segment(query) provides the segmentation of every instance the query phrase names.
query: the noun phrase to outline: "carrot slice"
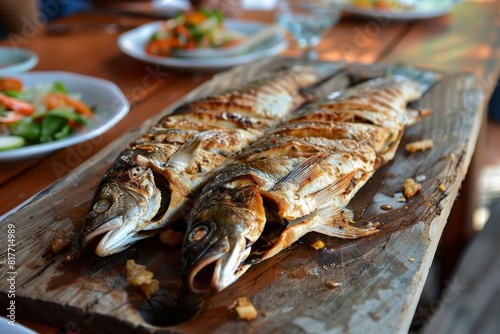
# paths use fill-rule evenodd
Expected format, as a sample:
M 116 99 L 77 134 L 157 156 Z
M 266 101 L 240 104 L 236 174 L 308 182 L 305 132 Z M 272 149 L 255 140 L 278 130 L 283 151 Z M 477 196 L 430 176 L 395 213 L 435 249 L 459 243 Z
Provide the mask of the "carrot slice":
M 83 102 L 79 100 L 73 98 L 63 93 L 59 92 L 51 93 L 45 96 L 45 103 L 49 111 L 61 107 L 72 107 L 77 113 L 90 118 L 93 114 L 92 110 Z
M 0 91 L 9 90 L 17 91 L 21 91 L 23 87 L 23 86 L 22 82 L 18 79 L 10 77 L 2 77 L 4 78 L 0 78 Z
M 185 20 L 186 24 L 197 25 L 198 25 L 205 21 L 207 17 L 201 12 L 189 12 L 185 14 Z
M 147 45 L 146 50 L 147 53 L 152 55 L 161 56 L 169 56 L 171 48 L 176 47 L 178 47 L 179 43 L 176 39 L 160 39 L 158 40 L 152 41 Z

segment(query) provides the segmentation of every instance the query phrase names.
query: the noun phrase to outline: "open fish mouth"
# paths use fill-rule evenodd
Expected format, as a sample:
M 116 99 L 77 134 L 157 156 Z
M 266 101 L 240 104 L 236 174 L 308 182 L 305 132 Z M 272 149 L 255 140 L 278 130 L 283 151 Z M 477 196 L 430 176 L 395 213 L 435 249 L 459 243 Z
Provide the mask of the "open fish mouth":
M 243 263 L 244 259 L 249 255 L 251 248 L 244 249 L 244 243 L 238 242 L 234 244 L 234 248 L 231 248 L 228 239 L 224 238 L 222 243 L 225 247 L 216 247 L 210 251 L 204 252 L 189 268 L 184 274 L 186 284 L 192 292 L 196 293 L 219 292 L 236 281 L 250 266 Z
M 222 258 L 228 253 L 220 253 L 222 254 L 217 254 L 211 257 L 203 258 L 192 266 L 187 274 L 187 283 L 189 286 L 190 290 L 196 293 L 204 293 L 212 291 L 212 290 L 219 291 L 218 287 L 217 289 L 220 274 Z
M 92 247 L 92 245 L 98 246 L 96 244 L 100 242 L 99 237 L 104 235 L 109 232 L 120 228 L 123 224 L 123 220 L 122 217 L 114 217 L 102 224 L 97 228 L 90 232 L 85 234 L 81 241 L 81 245 L 83 249 L 88 247 Z
M 82 248 L 90 248 L 94 250 L 96 255 L 103 257 L 111 255 L 120 252 L 124 250 L 137 241 L 151 236 L 157 233 L 157 230 L 145 231 L 136 232 L 133 228 L 133 224 L 123 224 L 123 217 L 114 217 L 109 220 L 91 232 L 84 236 L 81 242 Z

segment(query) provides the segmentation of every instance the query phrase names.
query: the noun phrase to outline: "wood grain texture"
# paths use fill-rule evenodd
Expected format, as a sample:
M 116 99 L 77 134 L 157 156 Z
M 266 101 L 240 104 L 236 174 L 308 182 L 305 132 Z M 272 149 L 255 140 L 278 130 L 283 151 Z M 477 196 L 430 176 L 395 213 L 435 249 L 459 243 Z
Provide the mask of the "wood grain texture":
M 490 217 L 484 228 L 473 240 L 468 247 L 455 273 L 447 285 L 447 289 L 442 294 L 437 312 L 425 328 L 423 333 L 475 333 L 479 334 L 498 333 L 500 326 L 500 279 L 500 256 L 500 245 L 498 241 L 500 237 L 500 202 L 496 202 Z
M 101 176 L 117 155 L 141 130 L 132 131 L 121 137 L 58 182 L 36 196 L 23 208 L 3 221 L 0 227 L 0 242 L 5 245 L 8 223 L 16 226 L 16 311 L 25 318 L 83 330 L 94 333 L 121 332 L 154 333 L 228 332 L 237 333 L 269 333 L 279 331 L 290 333 L 382 333 L 407 331 L 443 228 L 468 167 L 479 130 L 483 93 L 474 76 L 466 73 L 448 74 L 412 107 L 434 108 L 435 113 L 407 130 L 394 160 L 380 169 L 355 197 L 349 205 L 360 223 L 366 220 L 380 223 L 380 232 L 364 239 L 342 240 L 311 233 L 273 258 L 253 267 L 237 282 L 218 294 L 194 295 L 185 292 L 180 278 L 179 249 L 168 249 L 155 238 L 139 242 L 128 250 L 107 258 L 88 255 L 74 263 L 64 263 L 64 255 L 53 255 L 49 249 L 50 241 L 58 229 L 79 230 L 93 193 Z M 187 99 L 230 85 L 244 77 L 248 79 L 267 69 L 282 65 L 285 60 L 278 58 L 236 68 L 217 76 L 188 95 Z M 130 258 L 148 267 L 160 282 L 160 292 L 147 302 L 137 290 L 127 286 L 125 276 L 125 261 Z M 250 322 L 240 321 L 228 308 L 240 296 L 247 296 L 259 310 L 259 318 Z M 346 84 L 347 75 L 368 77 L 383 74 L 384 66 L 358 66 L 351 68 L 325 84 L 337 88 Z M 425 174 L 422 193 L 405 203 L 397 201 L 404 179 Z M 407 142 L 429 138 L 435 140 L 432 150 L 409 155 L 403 150 Z M 6 280 L 3 276 L 0 285 L 0 303 L 2 307 L 8 303 Z M 318 251 L 308 246 L 317 239 L 323 240 L 327 247 Z M 334 290 L 325 286 L 325 281 L 337 281 L 342 285 Z M 3 248 L 0 257 L 4 267 L 7 256 Z M 390 211 L 380 210 L 381 205 L 391 205 L 394 209 Z M 143 129 L 157 120 L 157 116 L 143 125 Z M 440 183 L 446 187 L 445 192 L 438 189 Z

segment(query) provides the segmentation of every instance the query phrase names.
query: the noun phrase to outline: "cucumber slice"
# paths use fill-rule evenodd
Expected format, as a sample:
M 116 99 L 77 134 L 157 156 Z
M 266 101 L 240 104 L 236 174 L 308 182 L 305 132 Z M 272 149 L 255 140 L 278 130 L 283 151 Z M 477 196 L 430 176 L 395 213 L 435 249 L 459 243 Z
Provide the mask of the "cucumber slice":
M 25 141 L 23 137 L 10 135 L 0 135 L 0 151 L 4 151 L 17 148 L 25 145 Z

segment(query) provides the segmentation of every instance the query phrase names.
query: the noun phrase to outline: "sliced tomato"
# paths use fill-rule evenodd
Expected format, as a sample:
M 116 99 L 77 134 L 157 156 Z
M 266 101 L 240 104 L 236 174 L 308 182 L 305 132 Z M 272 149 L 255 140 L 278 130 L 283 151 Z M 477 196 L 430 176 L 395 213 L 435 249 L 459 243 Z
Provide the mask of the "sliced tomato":
M 90 118 L 93 114 L 92 110 L 83 102 L 79 100 L 73 98 L 63 93 L 59 92 L 56 92 L 45 95 L 45 103 L 49 111 L 61 107 L 72 107 L 75 111 L 75 112 L 79 114 Z
M 7 110 L 12 111 L 16 111 L 24 115 L 29 115 L 33 114 L 35 110 L 33 106 L 33 105 L 30 104 L 26 102 L 0 93 L 0 104 L 4 106 Z
M 9 90 L 17 91 L 21 91 L 23 87 L 23 83 L 18 79 L 10 77 L 4 77 L 0 78 L 0 91 Z
M 170 50 L 175 47 L 178 47 L 179 43 L 176 39 L 171 38 L 169 39 L 161 39 L 153 41 L 150 42 L 146 47 L 146 52 L 149 54 L 159 56 L 169 56 L 170 54 Z

